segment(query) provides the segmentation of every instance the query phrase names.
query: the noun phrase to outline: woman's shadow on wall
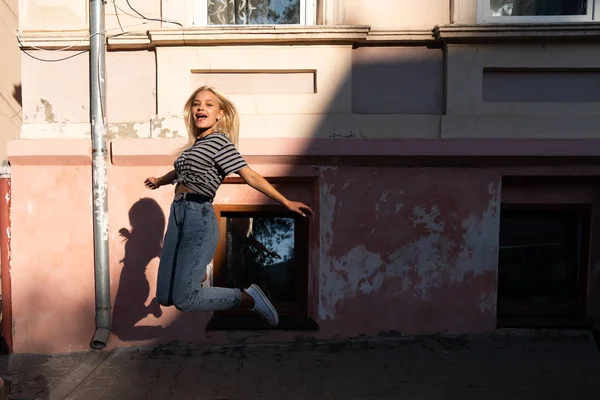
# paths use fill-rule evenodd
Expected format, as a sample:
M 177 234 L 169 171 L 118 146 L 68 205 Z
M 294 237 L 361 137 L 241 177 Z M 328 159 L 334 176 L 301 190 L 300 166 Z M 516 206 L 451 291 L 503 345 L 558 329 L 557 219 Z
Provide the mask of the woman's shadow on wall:
M 122 227 L 118 232 L 125 241 L 125 255 L 121 261 L 123 265 L 120 277 L 119 286 L 114 303 L 113 324 L 113 332 L 123 341 L 144 340 L 158 338 L 164 333 L 162 326 L 136 325 L 150 315 L 158 318 L 163 314 L 154 293 L 150 293 L 150 285 L 146 276 L 146 271 L 151 261 L 155 258 L 160 257 L 165 226 L 165 215 L 157 202 L 150 198 L 142 198 L 133 205 L 129 211 L 129 219 L 131 230 Z
M 118 290 L 114 301 L 113 322 L 113 332 L 121 341 L 146 341 L 150 340 L 157 343 L 177 341 L 193 341 L 197 339 L 197 334 L 206 324 L 208 316 L 200 316 L 196 313 L 178 313 L 168 322 L 163 319 L 158 320 L 162 315 L 162 310 L 147 278 L 147 270 L 154 258 L 160 258 L 165 230 L 166 218 L 161 206 L 152 198 L 141 198 L 129 210 L 129 223 L 132 229 L 122 228 L 118 232 L 125 242 L 125 250 Z M 154 321 L 150 318 L 145 321 L 150 316 L 154 316 Z M 152 273 L 156 275 L 157 271 L 153 269 Z

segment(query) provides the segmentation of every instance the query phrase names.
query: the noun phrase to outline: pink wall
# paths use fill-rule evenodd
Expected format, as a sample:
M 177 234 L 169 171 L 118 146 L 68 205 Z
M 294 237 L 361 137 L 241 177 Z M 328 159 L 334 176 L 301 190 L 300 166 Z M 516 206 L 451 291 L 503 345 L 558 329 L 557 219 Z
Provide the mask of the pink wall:
M 481 333 L 495 330 L 496 318 L 497 258 L 502 175 L 600 174 L 597 168 L 571 167 L 419 168 L 399 165 L 376 156 L 317 166 L 307 165 L 297 158 L 294 164 L 280 162 L 287 151 L 274 151 L 280 143 L 259 148 L 249 141 L 242 143 L 253 166 L 266 177 L 306 177 L 305 184 L 280 184 L 280 189 L 289 196 L 312 204 L 317 214 L 310 229 L 309 313 L 320 324 L 319 332 L 205 332 L 209 314 L 182 314 L 171 308 L 149 308 L 155 292 L 158 256 L 172 194 L 172 187 L 149 192 L 143 186 L 144 177 L 164 173 L 169 167 L 171 141 L 135 140 L 113 143 L 109 177 L 111 292 L 114 315 L 114 332 L 108 348 L 170 342 L 219 343 L 294 340 L 298 335 L 322 338 L 339 338 L 395 332 L 405 335 L 436 333 Z M 94 295 L 89 143 L 85 141 L 18 141 L 9 146 L 13 173 L 12 299 L 14 320 L 14 351 L 51 353 L 86 350 L 94 330 Z M 267 200 L 248 186 L 230 183 L 220 189 L 215 203 L 261 204 Z M 598 252 L 593 245 L 589 303 L 589 314 L 598 316 L 598 296 L 600 292 L 600 267 Z M 343 141 L 346 154 L 372 151 L 365 147 L 349 145 L 353 140 L 339 140 L 339 144 L 297 147 L 306 153 L 339 151 Z M 414 151 L 405 145 L 385 148 L 387 153 Z M 586 184 L 579 195 L 593 201 L 595 194 Z M 135 234 L 126 242 L 119 232 L 124 228 Z M 511 192 L 512 199 L 524 199 L 528 194 Z M 596 212 L 595 232 L 600 226 Z M 466 145 L 463 152 L 476 151 Z
M 322 326 L 316 337 L 370 335 L 392 330 L 410 334 L 444 331 L 457 332 L 484 332 L 494 329 L 499 181 L 497 175 L 475 171 L 443 170 L 421 171 L 413 169 L 339 167 L 323 168 L 317 177 L 320 202 L 315 208 L 318 213 L 321 231 L 313 231 L 312 262 L 319 263 L 310 267 L 311 278 L 318 283 L 310 290 L 309 299 L 318 304 L 318 314 L 313 316 Z M 210 315 L 184 315 L 171 309 L 164 309 L 163 317 L 146 316 L 145 307 L 153 297 L 158 259 L 152 258 L 158 248 L 170 197 L 170 189 L 149 193 L 141 189 L 141 182 L 152 170 L 161 171 L 165 168 L 131 167 L 113 167 L 111 171 L 111 239 L 113 294 L 118 294 L 115 303 L 114 336 L 111 347 L 160 341 L 223 342 L 231 340 L 231 335 L 203 332 Z M 140 226 L 144 233 L 138 237 L 139 243 L 126 243 L 116 235 L 119 227 L 130 227 L 126 211 L 143 196 L 155 200 L 142 207 L 148 224 Z M 261 195 L 242 185 L 228 185 L 220 191 L 219 200 L 234 203 L 257 204 L 266 202 Z M 299 332 L 260 334 L 237 333 L 253 341 L 292 339 Z M 296 189 L 284 186 L 281 190 L 289 196 L 310 202 L 312 185 Z M 124 271 L 120 262 L 125 252 L 136 255 Z M 314 233 L 320 236 L 321 252 L 314 245 Z
M 21 79 L 21 54 L 19 48 L 18 43 L 15 39 L 15 32 L 18 27 L 18 0 L 8 0 L 0 3 L 0 53 L 3 59 L 2 64 L 2 74 L 0 74 L 0 160 L 6 160 L 6 142 L 17 137 L 22 123 L 21 106 L 22 106 Z
M 458 332 L 484 332 L 494 329 L 499 175 L 485 171 L 343 166 L 333 167 L 301 167 L 263 164 L 255 167 L 267 176 L 307 176 L 316 183 L 280 187 L 287 195 L 313 204 L 319 216 L 311 222 L 311 244 L 309 300 L 313 317 L 322 325 L 316 337 L 347 337 L 393 330 L 409 334 L 443 331 Z M 90 167 L 83 146 L 62 157 L 20 157 L 18 148 L 13 148 L 13 262 L 14 352 L 60 352 L 86 349 L 94 329 L 94 307 Z M 111 165 L 109 169 L 109 189 L 111 284 L 114 313 L 114 332 L 109 347 L 138 345 L 169 341 L 223 343 L 242 338 L 251 341 L 292 340 L 299 332 L 243 333 L 206 333 L 204 328 L 210 316 L 206 314 L 182 314 L 173 309 L 163 309 L 160 318 L 148 314 L 156 283 L 157 257 L 173 188 L 149 192 L 141 185 L 145 176 L 162 174 L 168 165 Z M 266 198 L 246 186 L 234 184 L 223 187 L 216 202 L 261 204 Z M 122 228 L 133 230 L 136 238 L 126 241 L 118 234 Z
M 495 328 L 496 273 L 498 244 L 500 177 L 496 173 L 472 169 L 369 168 L 343 167 L 323 171 L 321 178 L 322 225 L 321 295 L 320 310 L 321 326 L 326 333 L 350 336 L 395 330 L 407 334 L 446 332 L 476 333 L 490 331 Z
M 89 165 L 12 165 L 12 263 L 11 267 L 14 352 L 62 352 L 83 350 L 90 341 L 94 326 L 94 289 L 91 202 L 91 169 Z

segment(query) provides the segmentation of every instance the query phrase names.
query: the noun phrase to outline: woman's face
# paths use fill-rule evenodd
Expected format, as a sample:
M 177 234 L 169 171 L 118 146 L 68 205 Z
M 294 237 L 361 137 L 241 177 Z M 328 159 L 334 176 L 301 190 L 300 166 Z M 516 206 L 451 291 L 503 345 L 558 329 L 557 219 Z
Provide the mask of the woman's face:
M 220 109 L 218 98 L 210 91 L 206 90 L 198 93 L 194 99 L 192 106 L 192 113 L 196 126 L 203 131 L 208 131 L 212 129 L 216 123 L 218 119 L 222 118 L 224 114 L 223 110 Z

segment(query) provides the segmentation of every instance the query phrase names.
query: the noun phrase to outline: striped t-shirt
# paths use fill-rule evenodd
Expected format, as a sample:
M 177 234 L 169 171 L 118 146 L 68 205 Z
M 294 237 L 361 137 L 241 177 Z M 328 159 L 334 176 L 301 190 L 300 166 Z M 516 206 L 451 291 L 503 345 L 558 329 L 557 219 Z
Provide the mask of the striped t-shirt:
M 175 183 L 181 183 L 196 193 L 205 195 L 213 199 L 217 190 L 227 175 L 237 172 L 244 167 L 248 165 L 229 139 L 224 134 L 215 132 L 197 140 L 193 146 L 183 152 L 175 161 L 174 166 L 177 175 Z

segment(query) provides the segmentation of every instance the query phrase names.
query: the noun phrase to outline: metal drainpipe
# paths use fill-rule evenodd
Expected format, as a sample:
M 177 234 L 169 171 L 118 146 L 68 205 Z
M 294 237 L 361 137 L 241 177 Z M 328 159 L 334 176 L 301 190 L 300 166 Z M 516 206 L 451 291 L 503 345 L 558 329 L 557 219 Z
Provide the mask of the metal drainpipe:
M 10 165 L 5 160 L 0 167 L 0 240 L 2 292 L 2 304 L 1 308 L 2 312 L 2 336 L 8 353 L 13 353 L 12 318 L 11 289 L 11 268 L 10 264 L 11 258 L 11 223 L 10 219 L 11 197 L 11 172 Z
M 106 40 L 105 31 L 104 0 L 90 0 L 90 93 L 92 145 L 92 175 L 94 234 L 94 269 L 96 313 L 96 330 L 91 341 L 90 346 L 95 349 L 102 349 L 106 347 L 111 333 L 110 276 L 109 268 L 107 186 L 107 152 L 106 135 L 107 129 L 105 116 L 106 112 L 105 67 Z

